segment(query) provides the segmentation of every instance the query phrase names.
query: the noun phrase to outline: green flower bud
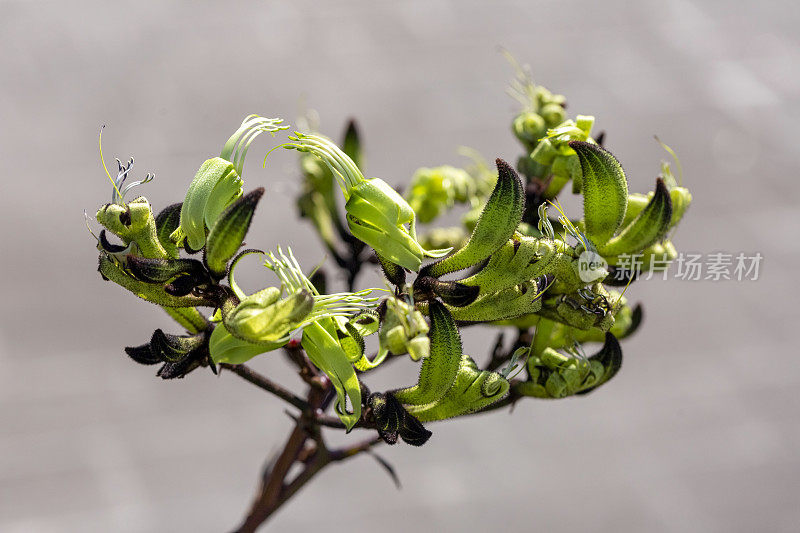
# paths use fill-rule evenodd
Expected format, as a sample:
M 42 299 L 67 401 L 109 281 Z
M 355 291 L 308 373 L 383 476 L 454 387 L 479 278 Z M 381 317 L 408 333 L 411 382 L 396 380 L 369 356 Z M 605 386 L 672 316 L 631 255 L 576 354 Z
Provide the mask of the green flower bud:
M 572 140 L 569 145 L 578 155 L 581 164 L 584 202 L 584 221 L 587 237 L 598 246 L 609 241 L 616 232 L 625 216 L 628 198 L 627 180 L 621 166 L 611 153 L 594 144 Z
M 544 134 L 548 127 L 552 128 L 563 122 L 566 117 L 565 106 L 566 98 L 562 95 L 554 94 L 544 87 L 534 84 L 528 71 L 520 66 L 513 58 L 507 57 L 517 70 L 517 76 L 510 87 L 509 94 L 520 102 L 523 107 L 523 112 L 515 119 L 513 129 L 518 138 L 527 146 L 534 145 Z M 540 134 L 536 135 L 537 128 L 541 130 Z M 525 121 L 529 123 L 528 127 L 524 126 Z
M 672 218 L 672 205 L 669 191 L 661 178 L 656 180 L 656 190 L 646 207 L 626 226 L 617 235 L 606 242 L 598 242 L 598 250 L 604 255 L 617 255 L 626 253 L 630 254 L 639 252 L 664 237 L 669 229 Z
M 218 279 L 223 278 L 227 270 L 228 262 L 234 257 L 241 246 L 248 231 L 257 205 L 264 192 L 264 188 L 257 188 L 229 205 L 216 221 L 207 238 L 203 258 L 205 265 L 213 276 Z
M 433 168 L 420 168 L 414 173 L 407 198 L 409 204 L 419 218 L 420 222 L 427 223 L 439 216 L 443 211 L 453 206 L 455 202 L 464 203 L 473 195 L 475 187 L 473 179 L 465 170 L 446 165 Z
M 510 239 L 521 220 L 525 199 L 523 185 L 517 173 L 503 160 L 497 158 L 498 177 L 495 187 L 485 205 L 467 244 L 452 255 L 426 266 L 421 274 L 437 277 L 475 265 L 486 259 Z
M 618 341 L 611 333 L 606 333 L 603 340 L 604 344 L 599 352 L 587 358 L 577 344 L 570 348 L 571 355 L 564 355 L 549 347 L 545 348 L 541 354 L 532 354 L 527 363 L 531 381 L 517 385 L 517 391 L 524 395 L 542 398 L 562 398 L 577 394 L 586 394 L 614 377 L 621 366 L 622 354 Z
M 512 123 L 512 131 L 519 141 L 530 151 L 534 148 L 541 138 L 546 134 L 547 128 L 547 124 L 544 118 L 540 115 L 531 111 L 519 113 Z
M 423 248 L 430 249 L 453 248 L 454 252 L 464 246 L 469 237 L 461 227 L 455 226 L 453 227 L 448 227 L 434 228 L 424 234 L 420 239 L 420 243 Z
M 540 113 L 547 127 L 553 128 L 563 123 L 566 118 L 566 111 L 562 104 L 554 103 L 548 103 L 541 107 Z M 582 117 L 578 116 L 578 120 L 580 121 Z
M 570 147 L 570 142 L 575 141 L 594 142 L 590 137 L 591 130 L 594 122 L 594 117 L 578 115 L 575 121 L 567 120 L 561 123 L 558 127 L 548 130 L 547 137 L 541 140 L 530 156 L 533 161 L 542 165 L 550 166 L 551 179 L 544 193 L 545 198 L 554 198 L 568 181 L 573 181 L 573 193 L 580 193 L 582 185 L 581 166 L 574 149 Z
M 428 356 L 430 352 L 430 342 L 428 336 L 429 327 L 422 313 L 414 308 L 413 302 L 409 303 L 400 298 L 388 298 L 386 302 L 386 308 L 379 335 L 381 349 L 387 350 L 394 355 L 409 354 L 414 362 Z

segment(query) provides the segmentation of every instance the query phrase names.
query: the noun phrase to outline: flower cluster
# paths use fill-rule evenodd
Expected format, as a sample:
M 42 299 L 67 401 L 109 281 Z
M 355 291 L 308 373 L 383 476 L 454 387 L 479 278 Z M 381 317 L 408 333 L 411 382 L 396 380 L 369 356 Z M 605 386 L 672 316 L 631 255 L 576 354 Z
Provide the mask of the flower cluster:
M 505 405 L 525 397 L 556 398 L 585 394 L 608 382 L 620 369 L 623 354 L 619 342 L 641 325 L 642 306 L 631 307 L 623 293 L 636 276 L 625 268 L 624 257 L 643 257 L 639 268 L 655 269 L 677 256 L 671 238 L 692 197 L 664 162 L 652 193 L 631 193 L 621 163 L 591 133 L 595 119 L 587 114 L 568 118 L 564 99 L 520 76 L 513 89 L 523 105 L 511 128 L 524 149 L 515 167 L 497 158 L 494 171 L 478 156 L 468 169 L 445 165 L 416 171 L 404 198 L 384 179 L 364 177 L 361 142 L 354 122 L 347 126 L 342 146 L 315 131 L 295 131 L 279 146 L 299 152 L 304 187 L 298 201 L 301 216 L 309 219 L 338 266 L 348 273 L 348 291 L 327 293 L 321 270 L 306 273 L 289 248 L 268 253 L 241 248 L 260 201 L 269 197 L 268 187 L 244 192 L 242 175 L 245 156 L 253 140 L 265 131 L 275 135 L 288 128 L 282 120 L 250 115 L 225 143 L 220 155 L 203 162 L 182 200 L 155 215 L 144 196 L 126 202 L 125 194 L 151 177 L 124 186 L 134 161 L 119 165 L 111 202 L 98 209 L 96 219 L 103 228 L 97 239 L 100 275 L 147 301 L 162 307 L 185 331 L 172 335 L 157 329 L 148 343 L 125 350 L 139 364 L 160 364 L 159 377 L 183 377 L 200 366 L 240 365 L 257 356 L 282 349 L 298 351 L 330 385 L 334 412 L 347 432 L 355 427 L 374 428 L 387 443 L 424 444 L 432 434 L 423 424 Z M 463 349 L 460 328 L 477 323 L 490 328 L 515 327 L 519 340 L 506 350 L 500 340 L 489 365 L 481 365 Z M 375 369 L 403 354 L 420 367 L 417 383 L 371 393 L 363 381 Z M 249 294 L 236 284 L 234 273 L 243 257 L 260 254 L 273 284 Z M 431 223 L 460 204 L 467 207 L 463 228 L 435 228 L 418 238 L 418 225 Z M 387 288 L 352 290 L 360 268 L 369 263 L 381 266 Z M 570 219 L 556 197 L 570 181 L 573 193 L 582 196 L 582 216 Z M 586 357 L 583 344 L 601 343 L 598 353 Z M 373 334 L 378 348 L 367 350 L 367 340 Z

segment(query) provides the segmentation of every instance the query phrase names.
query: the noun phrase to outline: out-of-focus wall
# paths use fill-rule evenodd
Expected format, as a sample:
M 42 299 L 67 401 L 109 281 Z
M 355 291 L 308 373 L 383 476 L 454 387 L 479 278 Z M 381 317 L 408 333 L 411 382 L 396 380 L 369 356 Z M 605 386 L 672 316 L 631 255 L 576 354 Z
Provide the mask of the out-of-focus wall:
M 404 488 L 398 492 L 369 456 L 329 469 L 274 519 L 273 531 L 487 531 L 790 531 L 799 523 L 800 429 L 796 397 L 800 366 L 793 336 L 797 293 L 790 277 L 799 261 L 795 129 L 800 120 L 799 15 L 793 2 L 618 1 L 204 2 L 50 2 L 0 1 L 0 273 L 0 530 L 7 532 L 168 532 L 225 531 L 237 523 L 250 501 L 264 457 L 279 447 L 291 424 L 278 401 L 229 375 L 196 372 L 180 382 L 163 382 L 127 359 L 121 347 L 143 343 L 155 327 L 169 326 L 165 315 L 98 278 L 95 253 L 82 216 L 108 200 L 111 188 L 99 164 L 96 135 L 103 123 L 105 158 L 136 156 L 135 176 L 157 173 L 145 193 L 157 208 L 180 199 L 201 161 L 215 154 L 245 114 L 256 113 L 293 120 L 305 105 L 320 112 L 323 132 L 337 137 L 346 118 L 356 116 L 366 137 L 367 173 L 403 185 L 417 166 L 462 162 L 454 151 L 465 144 L 490 157 L 516 158 L 519 151 L 508 127 L 516 106 L 503 92 L 513 72 L 497 50 L 500 44 L 531 65 L 536 81 L 568 96 L 571 113 L 592 113 L 628 172 L 632 191 L 651 190 L 663 152 L 651 137 L 656 133 L 679 153 L 695 201 L 675 239 L 680 251 L 763 254 L 759 281 L 652 281 L 633 284 L 628 296 L 647 301 L 645 327 L 624 345 L 626 364 L 612 384 L 583 399 L 521 402 L 514 412 L 433 425 L 434 436 L 422 450 L 400 445 L 378 451 L 398 469 Z M 318 262 L 322 255 L 308 223 L 294 222 L 295 155 L 276 151 L 262 170 L 260 160 L 272 140 L 258 139 L 251 150 L 244 181 L 268 190 L 248 241 L 266 248 L 290 244 L 305 265 Z M 276 352 L 254 361 L 254 367 L 300 386 Z M 370 382 L 377 387 L 412 381 L 416 369 L 409 362 Z M 492 336 L 468 332 L 465 345 L 479 360 L 486 355 Z M 255 266 L 244 278 L 254 288 L 265 276 Z

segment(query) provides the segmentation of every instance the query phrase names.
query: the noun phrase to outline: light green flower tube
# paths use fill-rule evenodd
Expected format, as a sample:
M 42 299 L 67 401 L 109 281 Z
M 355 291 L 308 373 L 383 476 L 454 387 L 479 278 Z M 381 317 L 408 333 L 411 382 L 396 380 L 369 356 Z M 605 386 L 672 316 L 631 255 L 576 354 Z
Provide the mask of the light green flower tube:
M 424 250 L 418 241 L 415 228 L 416 216 L 414 211 L 405 199 L 384 181 L 378 178 L 365 178 L 352 159 L 330 140 L 318 135 L 296 132 L 289 139 L 294 142 L 284 145 L 289 149 L 312 153 L 326 163 L 336 177 L 345 197 L 348 227 L 354 236 L 373 248 L 380 256 L 409 270 L 419 271 L 423 257 L 441 257 L 449 253 L 450 249 L 438 250 Z

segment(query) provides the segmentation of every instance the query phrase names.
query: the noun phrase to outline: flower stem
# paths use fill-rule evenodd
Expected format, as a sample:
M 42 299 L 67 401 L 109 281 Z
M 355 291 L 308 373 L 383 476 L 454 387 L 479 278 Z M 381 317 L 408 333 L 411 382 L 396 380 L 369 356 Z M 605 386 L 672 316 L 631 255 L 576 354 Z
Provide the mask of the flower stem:
M 366 451 L 382 440 L 376 436 L 349 446 L 332 450 L 327 449 L 322 436 L 319 417 L 329 418 L 323 414 L 333 397 L 331 382 L 307 367 L 307 358 L 299 346 L 287 346 L 286 352 L 297 366 L 308 385 L 307 399 L 302 399 L 245 366 L 224 364 L 222 366 L 261 388 L 270 392 L 301 409 L 301 416 L 296 419 L 295 426 L 287 439 L 283 449 L 276 457 L 267 462 L 257 494 L 245 519 L 234 532 L 238 533 L 254 532 L 307 483 L 326 466 L 334 462 L 342 461 Z M 286 479 L 295 464 L 303 465 L 302 470 L 291 480 Z
M 221 362 L 220 367 L 238 375 L 247 381 L 275 395 L 294 406 L 302 411 L 306 411 L 309 406 L 307 402 L 293 393 L 243 364 L 235 365 Z

